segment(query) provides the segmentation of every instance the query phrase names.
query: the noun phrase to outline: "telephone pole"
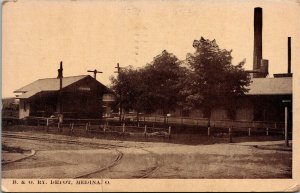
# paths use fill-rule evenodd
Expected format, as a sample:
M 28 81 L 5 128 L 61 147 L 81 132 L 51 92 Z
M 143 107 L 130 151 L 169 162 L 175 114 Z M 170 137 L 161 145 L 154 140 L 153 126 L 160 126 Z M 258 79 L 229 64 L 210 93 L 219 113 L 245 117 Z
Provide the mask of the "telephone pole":
M 118 94 L 120 94 L 120 98 L 119 109 L 119 120 L 121 123 L 122 117 L 122 91 Z M 119 77 L 119 75 L 121 68 L 119 65 L 119 64 L 118 62 L 116 67 L 114 67 L 118 70 L 113 73 L 117 73 L 118 75 L 118 79 Z
M 63 76 L 63 63 L 61 60 L 60 64 L 60 68 L 58 70 L 58 74 L 57 78 L 59 79 L 59 85 L 58 100 L 58 111 L 59 123 L 62 123 L 63 121 L 63 111 L 62 107 L 63 109 L 62 100 L 62 92 Z
M 100 71 L 97 71 L 96 69 L 94 70 L 89 70 L 86 72 L 93 72 L 94 74 L 94 79 L 96 79 L 96 74 L 99 73 L 104 73 Z

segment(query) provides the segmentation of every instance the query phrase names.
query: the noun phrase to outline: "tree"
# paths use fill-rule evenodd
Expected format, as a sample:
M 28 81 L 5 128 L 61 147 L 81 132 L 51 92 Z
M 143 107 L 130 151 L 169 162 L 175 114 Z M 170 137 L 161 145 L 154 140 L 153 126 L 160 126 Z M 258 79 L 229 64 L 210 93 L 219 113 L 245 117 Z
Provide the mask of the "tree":
M 153 112 L 155 107 L 156 99 L 154 95 L 153 89 L 152 89 L 150 84 L 148 84 L 148 80 L 152 80 L 152 78 L 148 71 L 144 68 L 138 69 L 134 69 L 131 65 L 127 68 L 122 68 L 119 73 L 117 78 L 111 77 L 112 84 L 111 89 L 117 94 L 120 107 L 121 115 L 124 108 L 125 111 L 136 110 L 137 120 L 138 122 L 139 118 L 139 112 Z
M 175 109 L 180 103 L 180 97 L 178 94 L 181 88 L 180 82 L 183 77 L 184 73 L 184 68 L 180 66 L 181 63 L 176 56 L 164 50 L 161 54 L 157 55 L 150 64 L 147 65 L 144 70 L 144 79 L 145 83 L 148 87 L 148 94 L 155 100 L 154 109 L 162 109 L 164 115 Z
M 116 92 L 119 97 L 120 102 L 125 110 L 133 109 L 137 111 L 137 117 L 139 112 L 144 112 L 151 113 L 158 109 L 162 109 L 164 115 L 175 109 L 178 106 L 180 98 L 179 93 L 182 84 L 180 82 L 184 74 L 184 68 L 180 66 L 180 62 L 176 56 L 164 50 L 162 53 L 155 57 L 152 62 L 148 64 L 143 68 L 138 69 L 128 68 L 123 68 L 120 72 L 117 78 L 111 78 L 112 84 L 112 89 Z
M 202 36 L 200 40 L 194 40 L 193 46 L 196 50 L 194 54 L 187 54 L 187 63 L 190 69 L 186 80 L 185 80 L 183 88 L 180 93 L 186 98 L 185 105 L 190 108 L 195 107 L 202 107 L 206 116 L 210 117 L 212 108 L 221 105 L 228 109 L 231 117 L 233 117 L 235 108 L 234 103 L 237 97 L 244 95 L 244 93 L 248 91 L 246 87 L 250 84 L 250 77 L 248 73 L 244 71 L 243 67 L 245 60 L 234 66 L 232 62 L 231 50 L 220 49 L 215 40 L 210 41 L 209 39 L 204 39 Z
M 141 109 L 141 105 L 140 96 L 142 92 L 142 88 L 140 84 L 141 80 L 141 73 L 137 70 L 132 68 L 134 67 L 130 66 L 127 68 L 122 68 L 119 73 L 117 78 L 111 77 L 111 80 L 112 84 L 111 89 L 117 94 L 117 98 L 119 102 L 120 107 L 120 111 L 121 115 L 124 108 L 126 110 L 135 109 L 139 111 Z

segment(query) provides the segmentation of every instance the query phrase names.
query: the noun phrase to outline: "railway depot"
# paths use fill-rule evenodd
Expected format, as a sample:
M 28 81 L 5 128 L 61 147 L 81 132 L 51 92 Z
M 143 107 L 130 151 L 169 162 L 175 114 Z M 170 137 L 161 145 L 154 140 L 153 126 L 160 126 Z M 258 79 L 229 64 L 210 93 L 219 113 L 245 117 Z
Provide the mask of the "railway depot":
M 237 98 L 234 105 L 234 112 L 229 112 L 227 108 L 223 106 L 214 107 L 211 111 L 210 116 L 204 115 L 204 110 L 200 108 L 196 108 L 189 110 L 185 110 L 177 108 L 169 113 L 167 118 L 162 112 L 159 108 L 153 114 L 143 114 L 140 118 L 135 115 L 135 108 L 132 115 L 120 108 L 116 102 L 116 94 L 101 83 L 96 80 L 96 74 L 101 72 L 96 70 L 87 72 L 94 72 L 94 78 L 88 75 L 83 75 L 67 77 L 63 77 L 62 62 L 58 74 L 57 78 L 52 78 L 40 79 L 32 83 L 14 91 L 17 95 L 19 111 L 17 118 L 22 119 L 29 117 L 42 117 L 47 118 L 61 115 L 65 118 L 82 119 L 102 119 L 111 120 L 113 109 L 116 116 L 123 111 L 123 116 L 122 120 L 140 119 L 145 122 L 165 122 L 168 118 L 168 123 L 175 123 L 200 126 L 206 126 L 209 124 L 219 127 L 259 127 L 263 128 L 270 127 L 272 128 L 283 127 L 286 120 L 289 130 L 291 130 L 292 124 L 292 85 L 291 60 L 291 37 L 288 38 L 288 61 L 286 73 L 269 75 L 269 64 L 268 60 L 263 58 L 262 45 L 262 27 L 263 19 L 262 8 L 254 8 L 254 38 L 253 69 L 247 71 L 251 76 L 251 81 L 244 95 Z M 4 112 L 7 104 L 4 98 Z M 118 63 L 117 69 L 119 73 L 120 68 Z
M 33 182 L 43 188 L 43 184 L 59 189 L 64 185 L 72 186 L 76 192 L 87 186 L 100 190 L 105 185 L 114 186 L 114 179 L 142 179 L 149 178 L 158 180 L 163 179 L 188 179 L 198 180 L 205 179 L 256 179 L 264 184 L 264 179 L 294 179 L 293 154 L 295 150 L 293 119 L 294 78 L 291 68 L 291 34 L 283 36 L 284 41 L 283 50 L 287 51 L 287 64 L 277 64 L 273 57 L 267 52 L 263 55 L 262 8 L 250 6 L 248 16 L 254 20 L 253 33 L 247 34 L 246 42 L 253 36 L 253 64 L 246 70 L 244 64 L 248 65 L 245 59 L 235 65 L 241 59 L 227 50 L 227 45 L 220 39 L 229 37 L 202 33 L 203 28 L 197 29 L 196 18 L 192 14 L 190 22 L 195 22 L 196 35 L 191 33 L 192 40 L 199 35 L 217 38 L 219 45 L 213 40 L 202 38 L 193 42 L 194 54 L 181 48 L 186 58 L 177 58 L 178 53 L 171 49 L 171 39 L 163 49 L 172 50 L 172 54 L 165 50 L 149 63 L 138 59 L 142 55 L 153 54 L 148 47 L 160 40 L 143 34 L 151 30 L 146 24 L 140 28 L 140 24 L 144 24 L 142 16 L 148 9 L 123 10 L 122 14 L 132 11 L 141 18 L 138 22 L 127 22 L 140 30 L 133 35 L 133 42 L 140 46 L 133 46 L 134 56 L 131 56 L 123 40 L 131 38 L 128 34 L 121 38 L 114 39 L 121 31 L 114 31 L 115 23 L 110 21 L 109 25 L 98 26 L 98 17 L 91 24 L 98 27 L 100 31 L 111 27 L 107 42 L 87 40 L 86 53 L 71 59 L 64 53 L 41 61 L 33 57 L 32 61 L 38 61 L 55 72 L 58 67 L 57 75 L 40 70 L 43 74 L 36 73 L 20 85 L 14 86 L 13 97 L 2 100 L 2 175 L 5 180 L 14 179 L 17 185 L 22 179 L 38 179 Z M 171 28 L 167 32 L 176 34 L 172 40 L 177 43 L 182 37 L 177 36 L 181 30 L 176 31 Z M 243 42 L 236 47 L 232 46 L 233 50 L 243 49 L 248 46 Z M 125 16 L 117 25 L 122 27 L 127 25 Z M 100 66 L 106 71 L 90 70 Z M 64 76 L 63 66 L 69 72 L 68 76 Z M 101 47 L 91 47 L 92 43 L 101 44 Z M 287 66 L 280 70 L 281 74 L 273 74 L 283 66 Z M 199 6 L 195 12 L 206 11 Z M 100 33 L 90 37 L 98 40 Z M 88 34 L 92 32 L 83 30 L 79 33 Z M 118 15 L 112 14 L 114 20 L 119 19 Z M 69 38 L 72 44 L 77 45 L 73 38 Z M 229 10 L 228 17 L 236 14 Z M 109 49 L 111 38 L 114 45 Z M 66 50 L 75 52 L 66 45 Z M 164 39 L 168 35 L 158 34 Z M 106 73 L 97 78 L 98 73 Z M 241 31 L 235 30 L 236 36 Z M 48 51 L 45 56 L 54 52 Z M 93 77 L 86 73 L 94 73 Z M 112 52 L 107 55 L 106 50 Z
M 103 96 L 112 92 L 108 88 L 90 76 L 88 75 L 79 75 L 81 76 L 63 77 L 62 80 L 62 88 L 59 87 L 59 78 L 54 78 L 40 79 L 15 91 L 15 93 L 18 93 L 17 98 L 19 101 L 19 118 L 22 119 L 30 116 L 37 117 L 49 117 L 52 115 L 57 115 L 59 111 L 63 112 L 64 117 L 69 118 L 101 118 L 103 114 Z

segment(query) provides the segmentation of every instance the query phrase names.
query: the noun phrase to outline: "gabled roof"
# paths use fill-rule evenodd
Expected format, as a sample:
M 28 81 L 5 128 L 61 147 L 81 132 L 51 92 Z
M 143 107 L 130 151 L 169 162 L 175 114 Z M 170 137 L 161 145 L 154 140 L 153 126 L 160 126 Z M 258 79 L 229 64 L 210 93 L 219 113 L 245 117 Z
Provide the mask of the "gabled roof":
M 40 92 L 45 91 L 58 91 L 59 89 L 59 85 L 60 79 L 58 78 L 48 78 L 44 79 L 40 79 L 19 89 L 13 92 L 16 93 L 24 93 L 16 98 L 29 98 Z M 77 76 L 63 77 L 62 86 L 62 88 L 64 88 L 74 83 L 87 77 L 89 77 L 89 75 L 81 75 Z M 99 84 L 101 84 L 100 81 Z
M 248 88 L 250 89 L 246 95 L 288 95 L 292 94 L 292 77 L 282 77 L 280 78 L 254 78 L 251 80 L 252 82 L 249 86 Z

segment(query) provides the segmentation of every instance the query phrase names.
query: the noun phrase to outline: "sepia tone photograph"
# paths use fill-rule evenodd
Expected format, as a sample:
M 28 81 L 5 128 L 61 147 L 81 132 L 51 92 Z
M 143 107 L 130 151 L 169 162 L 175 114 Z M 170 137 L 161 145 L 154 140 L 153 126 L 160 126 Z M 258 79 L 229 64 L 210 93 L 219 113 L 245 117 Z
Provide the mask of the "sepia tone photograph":
M 300 9 L 299 2 L 291 0 L 281 1 L 216 1 L 212 0 L 192 1 L 130 1 L 105 1 L 74 0 L 53 1 L 18 0 L 2 2 L 2 88 L 1 143 L 2 147 L 1 168 L 3 191 L 28 191 L 35 187 L 34 191 L 96 191 L 183 191 L 217 190 L 206 185 L 190 187 L 211 180 L 218 185 L 217 179 L 227 180 L 279 180 L 273 187 L 278 191 L 294 191 L 299 190 L 295 163 L 298 158 L 295 154 L 297 128 L 295 86 L 300 83 L 296 78 L 300 61 Z M 185 181 L 189 186 L 185 189 L 174 189 L 171 184 Z M 274 190 L 266 181 L 264 185 L 270 189 L 258 189 L 254 185 L 247 190 Z M 295 185 L 280 186 L 280 179 Z M 133 182 L 149 184 L 134 187 Z M 157 187 L 150 186 L 150 182 L 158 183 Z M 117 184 L 126 182 L 126 187 Z

